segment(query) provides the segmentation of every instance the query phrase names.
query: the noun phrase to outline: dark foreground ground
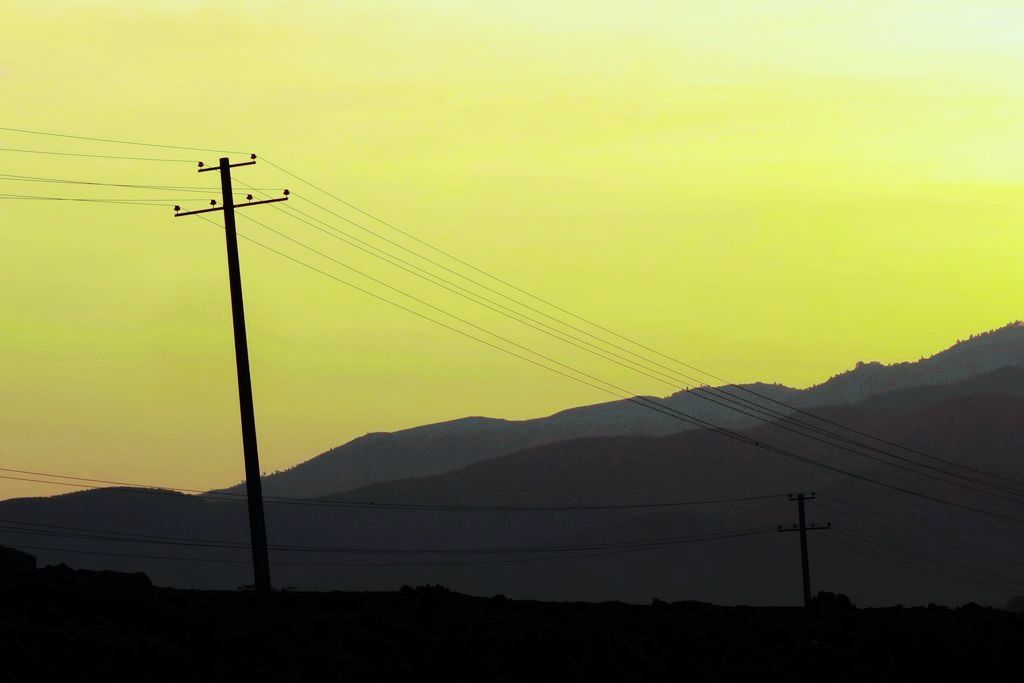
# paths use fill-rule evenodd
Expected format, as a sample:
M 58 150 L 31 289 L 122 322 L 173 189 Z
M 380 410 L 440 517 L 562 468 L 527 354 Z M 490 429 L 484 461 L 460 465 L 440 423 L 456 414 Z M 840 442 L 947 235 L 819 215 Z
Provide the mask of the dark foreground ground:
M 1019 670 L 1024 634 L 1024 616 L 982 607 L 855 609 L 824 593 L 814 609 L 722 607 L 696 603 L 621 604 L 548 603 L 464 596 L 438 587 L 407 588 L 391 593 L 277 593 L 265 598 L 246 592 L 197 592 L 152 588 L 144 575 L 86 572 L 56 567 L 3 572 L 0 598 L 0 680 L 224 680 L 251 674 L 258 680 L 429 680 L 470 681 L 507 680 L 798 680 L 975 680 L 987 673 Z

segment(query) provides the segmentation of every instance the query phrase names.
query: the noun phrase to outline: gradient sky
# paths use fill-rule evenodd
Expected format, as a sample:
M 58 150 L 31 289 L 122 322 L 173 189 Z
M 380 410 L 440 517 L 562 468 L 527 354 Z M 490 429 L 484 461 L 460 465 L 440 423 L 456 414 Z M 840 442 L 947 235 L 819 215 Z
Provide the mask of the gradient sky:
M 805 387 L 863 360 L 909 361 L 1021 316 L 1024 155 L 1024 9 L 1012 2 L 620 1 L 421 2 L 36 1 L 5 4 L 0 44 L 1 126 L 256 152 L 440 247 L 593 320 L 734 381 L 767 380 Z M 174 219 L 169 208 L 0 200 L 0 461 L 7 467 L 198 488 L 234 483 L 243 477 L 222 232 L 197 218 Z M 611 397 L 480 345 L 243 243 L 242 254 L 263 469 L 284 468 L 358 435 L 473 414 L 525 418 Z M 576 351 L 395 270 L 265 206 L 247 214 L 457 314 L 638 393 L 666 394 L 672 388 Z M 0 173 L 132 183 L 212 186 L 216 179 L 185 163 L 113 161 L 0 152 Z M 103 144 L 0 132 L 0 147 L 215 160 L 218 155 Z M 266 164 L 236 171 L 236 178 L 260 187 L 288 187 L 415 249 L 420 246 L 301 186 Z M 83 197 L 182 197 L 165 192 L 0 181 L 2 192 Z M 384 290 L 240 219 L 239 230 L 384 295 Z M 55 493 L 65 488 L 0 480 L 0 496 Z

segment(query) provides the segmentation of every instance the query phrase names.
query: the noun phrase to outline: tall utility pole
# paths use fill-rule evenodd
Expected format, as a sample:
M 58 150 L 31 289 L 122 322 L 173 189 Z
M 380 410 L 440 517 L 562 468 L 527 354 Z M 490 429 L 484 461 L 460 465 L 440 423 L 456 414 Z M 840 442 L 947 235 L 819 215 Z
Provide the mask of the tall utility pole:
M 288 190 L 284 191 L 285 197 L 252 202 L 252 195 L 248 195 L 248 201 L 235 207 L 231 178 L 231 168 L 256 164 L 256 155 L 252 155 L 249 161 L 231 164 L 228 157 L 220 158 L 218 167 L 206 167 L 200 161 L 199 172 L 219 170 L 222 194 L 222 207 L 216 207 L 216 201 L 211 199 L 212 208 L 183 212 L 176 205 L 175 216 L 184 216 L 223 210 L 226 241 L 230 295 L 232 312 L 246 482 L 246 486 L 255 589 L 262 594 L 270 592 L 271 584 L 265 522 L 252 390 L 235 219 L 234 209 L 287 200 Z
M 801 493 L 795 495 L 789 494 L 789 500 L 798 502 L 798 513 L 799 525 L 793 525 L 788 528 L 784 528 L 779 524 L 778 533 L 800 531 L 800 543 L 803 587 L 803 600 L 805 608 L 810 606 L 811 600 L 811 591 L 807 537 L 807 531 L 830 529 L 831 523 L 820 527 L 815 524 L 808 527 L 806 523 L 805 506 L 805 501 L 815 499 L 815 492 L 808 495 Z

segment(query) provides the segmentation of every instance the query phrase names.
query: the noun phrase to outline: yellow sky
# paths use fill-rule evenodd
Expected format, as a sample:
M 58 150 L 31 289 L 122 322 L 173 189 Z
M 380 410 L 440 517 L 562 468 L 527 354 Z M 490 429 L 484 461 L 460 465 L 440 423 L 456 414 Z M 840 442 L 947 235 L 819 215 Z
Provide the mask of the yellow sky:
M 812 384 L 861 360 L 912 360 L 961 338 L 1020 317 L 1024 157 L 1024 11 L 1008 2 L 467 2 L 43 2 L 6 4 L 0 32 L 1 126 L 257 152 L 429 241 L 593 320 L 730 379 Z M 168 208 L 0 200 L 0 460 L 3 466 L 201 488 L 239 481 L 242 471 L 222 233 L 197 218 L 173 219 Z M 474 414 L 521 418 L 611 398 L 427 323 L 244 243 L 242 252 L 263 469 L 284 468 L 359 434 Z M 396 270 L 263 206 L 248 214 L 375 276 L 513 340 L 638 392 L 667 394 L 671 388 L 565 346 Z M 129 183 L 211 186 L 216 180 L 184 163 L 131 162 L 0 152 L 0 173 Z M 0 147 L 205 159 L 218 155 L 102 144 L 0 132 Z M 236 171 L 236 178 L 260 187 L 288 187 L 415 249 L 422 247 L 308 190 L 266 164 Z M 174 196 L 170 193 L 0 181 L 2 192 L 83 197 Z M 240 219 L 240 230 L 384 295 L 387 291 Z M 61 488 L 0 480 L 0 496 L 57 492 Z

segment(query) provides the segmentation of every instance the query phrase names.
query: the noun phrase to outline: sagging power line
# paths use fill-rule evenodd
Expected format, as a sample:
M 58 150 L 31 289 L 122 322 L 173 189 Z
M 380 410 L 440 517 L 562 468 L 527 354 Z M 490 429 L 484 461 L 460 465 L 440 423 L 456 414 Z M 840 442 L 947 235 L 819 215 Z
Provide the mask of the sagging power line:
M 206 194 L 219 192 L 221 188 L 196 186 L 181 186 L 161 184 L 146 184 L 91 181 L 77 179 L 57 178 L 42 176 L 29 176 L 16 174 L 0 173 L 0 181 L 23 182 L 85 186 L 112 187 L 131 189 L 162 190 L 201 193 Z M 245 192 L 235 192 L 236 195 L 243 195 Z M 261 190 L 278 188 L 257 188 Z
M 587 386 L 636 404 L 647 409 L 778 455 L 907 495 L 995 518 L 1024 524 L 1024 517 L 1004 513 L 930 494 L 822 462 L 773 445 L 765 441 L 720 426 L 707 420 L 692 415 L 654 399 L 631 392 L 558 361 L 551 361 L 582 376 L 562 370 L 493 343 L 355 284 L 245 235 L 240 235 L 243 239 L 308 269 L 416 316 L 507 354 Z M 907 471 L 930 478 L 934 476 L 911 470 Z M 398 290 L 402 294 L 419 302 L 419 298 Z M 895 468 L 906 469 L 894 463 L 890 463 Z M 549 358 L 543 354 L 535 354 L 543 358 Z M 384 285 L 392 289 L 398 289 L 388 285 Z M 869 459 L 876 459 L 865 455 Z
M 506 564 L 594 558 L 655 550 L 678 546 L 728 540 L 770 533 L 771 529 L 756 529 L 712 535 L 693 537 L 665 545 L 646 547 L 630 547 L 579 553 L 567 553 L 555 555 L 475 560 L 442 560 L 403 562 L 314 562 L 274 561 L 277 566 L 317 568 L 360 567 L 413 567 Z M 18 543 L 9 547 L 65 553 L 121 557 L 143 559 L 209 563 L 250 564 L 246 561 L 204 557 L 200 558 L 190 558 L 121 553 L 114 553 L 63 548 L 42 547 Z
M 301 222 L 322 232 L 327 232 L 304 218 L 292 215 L 298 213 L 336 232 L 326 234 L 444 289 L 568 344 L 628 369 L 666 384 L 676 390 L 681 388 L 689 390 L 692 396 L 785 431 L 790 432 L 854 455 L 907 471 L 915 471 L 863 452 L 865 450 L 957 480 L 953 481 L 927 473 L 914 472 L 933 479 L 1015 502 L 1024 503 L 1024 489 L 996 483 L 912 459 L 807 422 L 714 387 L 701 386 L 696 378 L 677 372 L 676 376 L 695 383 L 692 387 L 652 367 L 637 363 L 614 352 L 606 350 L 479 294 L 391 254 L 298 209 L 273 207 Z M 261 222 L 250 219 L 259 225 L 321 256 L 352 270 L 350 266 Z M 343 216 L 347 222 L 411 253 L 416 253 Z M 961 468 L 1012 483 L 1017 480 L 995 476 L 965 465 Z M 921 453 L 926 457 L 936 461 L 959 467 L 955 462 Z M 456 272 L 428 258 L 429 262 L 451 272 Z M 381 282 L 359 271 L 355 272 L 376 282 Z M 1019 496 L 1008 498 L 1002 493 Z M 670 371 L 664 364 L 654 363 Z M 571 325 L 572 329 L 587 333 Z M 485 287 L 488 291 L 500 293 Z
M 1024 485 L 1024 480 L 1015 479 L 964 464 L 936 457 L 921 451 L 844 424 L 771 397 L 723 378 L 686 362 L 665 354 L 577 314 L 546 299 L 523 289 L 442 249 L 351 203 L 268 159 L 263 159 L 268 164 L 311 188 L 449 259 L 534 300 L 584 323 L 664 359 L 723 383 L 723 387 L 703 387 L 709 391 L 720 392 L 732 396 L 726 389 L 730 387 L 821 422 L 893 447 L 969 471 L 1012 483 Z M 382 237 L 377 233 L 308 199 L 303 199 L 327 212 L 428 261 L 432 260 Z M 645 356 L 603 340 L 609 345 L 641 358 Z M 486 289 L 474 280 L 438 264 L 443 268 Z M 588 332 L 583 332 L 596 339 L 602 339 Z M 568 325 L 557 318 L 551 318 Z M 550 318 L 549 314 L 541 313 Z
M 771 532 L 771 527 L 763 526 L 663 538 L 599 543 L 550 545 L 546 546 L 442 547 L 399 548 L 290 545 L 269 545 L 269 550 L 284 553 L 344 554 L 369 555 L 501 555 L 558 553 L 605 550 L 653 549 L 722 538 L 734 538 Z M 0 533 L 8 533 L 95 541 L 234 550 L 249 550 L 249 544 L 205 539 L 130 533 L 89 528 L 30 523 L 4 520 L 0 527 Z
M 969 587 L 983 590 L 1004 595 L 1019 595 L 1019 589 L 1001 586 L 971 577 L 966 577 L 942 569 L 938 569 L 889 553 L 850 542 L 839 536 L 829 537 L 827 535 L 819 540 L 824 544 L 837 547 L 848 553 L 900 568 L 925 576 L 931 577 Z
M 470 512 L 568 512 L 644 510 L 754 502 L 783 498 L 789 495 L 784 493 L 768 493 L 756 495 L 639 503 L 605 503 L 569 505 L 486 505 L 426 504 L 411 502 L 342 500 L 328 497 L 312 498 L 300 498 L 277 496 L 264 496 L 264 502 L 317 507 L 354 508 L 376 510 L 404 510 Z M 14 477 L 0 474 L 0 479 L 7 479 L 88 489 L 93 489 L 106 485 L 119 488 L 104 488 L 103 490 L 179 497 L 183 494 L 201 495 L 204 500 L 234 502 L 245 501 L 245 495 L 173 486 L 164 487 L 145 483 L 109 480 L 34 471 L 0 468 L 0 471 L 74 480 L 70 482 Z
M 0 152 L 4 152 L 56 156 L 103 159 L 112 160 L 142 161 L 180 163 L 195 163 L 194 159 L 185 159 L 154 157 L 146 157 L 102 154 L 80 153 L 20 148 L 0 147 Z

